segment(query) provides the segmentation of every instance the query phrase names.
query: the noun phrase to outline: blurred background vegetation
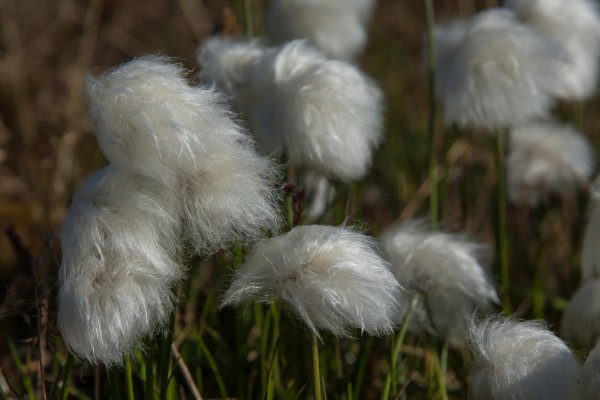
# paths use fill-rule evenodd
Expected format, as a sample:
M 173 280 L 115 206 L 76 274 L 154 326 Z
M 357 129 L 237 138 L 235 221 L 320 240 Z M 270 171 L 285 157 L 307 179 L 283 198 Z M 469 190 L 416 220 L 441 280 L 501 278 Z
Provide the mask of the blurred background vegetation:
M 242 0 L 0 0 L 0 228 L 0 366 L 5 377 L 0 377 L 0 388 L 6 393 L 8 380 L 18 392 L 27 393 L 26 376 L 37 397 L 41 395 L 39 359 L 40 353 L 49 388 L 59 379 L 67 356 L 56 330 L 56 285 L 60 256 L 59 230 L 74 191 L 85 177 L 106 164 L 88 125 L 81 87 L 86 73 L 95 74 L 138 55 L 159 53 L 174 57 L 189 68 L 191 80 L 197 76 L 196 49 L 203 39 L 215 31 L 234 36 L 245 32 Z M 422 1 L 379 0 L 372 21 L 368 46 L 358 65 L 379 83 L 387 95 L 386 140 L 377 153 L 370 175 L 361 183 L 362 222 L 370 235 L 377 235 L 394 221 L 428 216 L 427 81 L 424 65 L 425 13 Z M 513 304 L 519 317 L 547 319 L 556 330 L 564 304 L 579 284 L 579 249 L 584 226 L 587 193 L 573 193 L 549 199 L 535 209 L 510 205 L 508 215 Z M 255 350 L 258 333 L 251 331 L 248 338 L 234 339 L 237 317 L 231 309 L 217 313 L 214 303 L 226 285 L 224 278 L 231 270 L 231 257 L 225 253 L 190 270 L 190 279 L 181 286 L 182 302 L 176 325 L 179 344 L 196 343 L 201 350 L 182 349 L 182 355 L 209 399 L 223 395 L 219 383 L 214 377 L 212 365 L 194 352 L 205 355 L 197 338 L 207 331 L 206 345 L 210 347 L 230 396 L 252 398 L 257 392 L 247 386 L 260 371 Z M 442 191 L 442 225 L 450 231 L 466 231 L 477 240 L 489 244 L 489 261 L 494 260 L 494 189 L 496 185 L 492 142 L 486 133 L 472 131 L 460 135 L 445 131 L 440 117 L 439 174 Z M 378 398 L 384 376 L 387 340 L 343 341 L 340 345 L 353 380 L 358 372 L 364 345 L 374 349 L 364 357 L 366 377 L 357 398 Z M 497 5 L 495 0 L 435 0 L 436 20 L 444 21 Z M 94 396 L 94 374 L 104 380 L 107 371 L 81 363 L 75 369 L 73 397 Z M 303 398 L 311 394 L 303 385 L 311 379 L 308 358 L 296 347 L 296 360 L 305 360 L 284 384 Z M 598 97 L 585 104 L 583 131 L 597 147 L 600 124 Z M 465 398 L 468 373 L 460 365 L 454 370 L 451 359 L 448 388 L 451 398 Z M 407 390 L 413 399 L 429 398 L 418 362 Z M 250 0 L 257 33 L 263 32 L 261 16 L 267 0 Z M 560 104 L 555 113 L 565 120 L 571 119 L 571 105 Z M 333 399 L 346 389 L 341 382 L 327 384 Z M 408 343 L 406 351 L 422 358 L 418 339 Z M 232 354 L 245 351 L 246 365 L 240 366 Z M 234 340 L 245 340 L 245 347 L 231 350 Z M 301 332 L 296 321 L 287 321 L 291 328 Z M 541 279 L 535 280 L 534 268 L 542 270 Z M 95 388 L 104 397 L 105 388 Z M 333 366 L 327 375 L 336 376 Z

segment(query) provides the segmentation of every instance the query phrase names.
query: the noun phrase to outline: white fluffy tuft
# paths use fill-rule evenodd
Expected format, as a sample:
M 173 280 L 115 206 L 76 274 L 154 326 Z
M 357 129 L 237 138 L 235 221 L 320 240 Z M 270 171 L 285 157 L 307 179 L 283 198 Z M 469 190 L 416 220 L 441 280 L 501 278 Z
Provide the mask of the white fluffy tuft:
M 100 147 L 106 157 L 110 162 L 124 170 L 159 180 L 166 184 L 172 183 L 175 177 L 181 173 L 193 174 L 208 154 L 236 142 L 247 140 L 230 111 L 225 105 L 223 95 L 209 88 L 189 86 L 184 77 L 182 68 L 165 57 L 155 55 L 138 58 L 106 72 L 98 78 L 87 76 L 85 93 L 89 108 L 89 117 Z
M 269 37 L 279 44 L 296 39 L 306 39 L 314 46 L 330 57 L 345 60 L 354 60 L 359 53 L 364 49 L 367 41 L 367 27 L 374 5 L 374 0 L 272 0 L 269 4 L 267 16 L 267 29 Z
M 491 318 L 471 327 L 470 342 L 474 357 L 473 376 L 470 388 L 470 400 L 530 400 L 534 399 L 555 400 L 576 400 L 580 398 L 579 387 L 580 366 L 568 346 L 539 322 L 527 321 L 519 321 L 511 319 Z
M 581 382 L 582 392 L 581 400 L 598 400 L 600 392 L 600 342 L 597 342 L 593 350 L 589 353 L 583 366 Z
M 587 138 L 570 126 L 561 126 L 551 122 L 544 122 L 520 126 L 511 130 L 509 152 L 506 166 L 509 197 L 512 201 L 535 205 L 549 193 L 562 193 L 587 182 L 593 170 L 595 163 L 593 149 Z
M 536 117 L 543 117 L 548 114 L 555 88 L 555 82 L 559 79 L 560 69 L 568 60 L 560 46 L 517 21 L 515 15 L 508 9 L 490 9 L 477 14 L 468 22 L 468 26 L 454 56 L 447 58 L 448 62 L 441 66 L 440 73 L 443 78 L 438 82 L 444 86 L 438 89 L 445 106 L 446 119 L 450 123 L 454 122 L 461 126 L 469 126 L 493 129 L 521 124 Z M 459 38 L 463 35 L 459 30 Z
M 130 175 L 109 166 L 91 177 L 76 194 L 62 229 L 62 249 L 63 257 L 59 275 L 60 285 L 58 323 L 65 343 L 75 354 L 90 361 L 111 364 L 120 363 L 124 355 L 132 351 L 141 339 L 164 325 L 175 303 L 170 288 L 183 272 L 175 259 L 178 246 L 178 219 L 162 189 L 146 178 Z
M 409 296 L 422 295 L 408 329 L 415 332 L 427 332 L 457 341 L 464 340 L 467 330 L 467 324 L 475 311 L 499 302 L 493 283 L 480 264 L 479 257 L 481 246 L 469 241 L 465 237 L 460 235 L 428 231 L 421 223 L 410 221 L 389 229 L 382 235 L 381 240 L 385 254 L 394 267 L 394 273 L 398 281 L 407 291 Z
M 235 305 L 252 301 L 268 302 L 281 299 L 294 314 L 301 318 L 312 331 L 318 335 L 318 329 L 325 329 L 338 336 L 348 336 L 350 329 L 356 328 L 373 335 L 390 334 L 396 326 L 402 289 L 393 277 L 389 264 L 380 257 L 374 240 L 347 228 L 314 225 L 297 227 L 285 235 L 265 240 L 257 246 L 249 256 L 222 299 L 222 306 Z
M 349 181 L 361 178 L 370 166 L 374 149 L 382 139 L 383 94 L 377 85 L 353 66 L 345 62 L 326 59 L 303 41 L 293 41 L 279 48 L 269 49 L 253 69 L 253 82 L 259 103 L 254 121 L 261 144 L 268 146 L 283 146 L 287 152 L 290 163 L 307 167 L 327 176 Z
M 588 214 L 588 220 L 584 235 L 582 250 L 582 279 L 585 280 L 600 278 L 600 246 L 597 245 L 600 240 L 600 177 L 596 177 L 591 187 L 591 193 Z
M 580 348 L 590 348 L 600 335 L 600 279 L 591 279 L 588 281 L 584 281 L 573 296 L 564 312 L 561 324 L 561 330 L 567 339 L 571 341 Z
M 563 65 L 555 83 L 557 95 L 562 98 L 569 99 L 587 99 L 595 93 L 598 81 L 598 60 L 600 56 L 600 9 L 596 0 L 508 0 L 504 2 L 507 7 L 515 11 L 518 17 L 537 31 L 553 39 L 563 47 L 569 56 L 570 63 Z
M 199 254 L 208 254 L 241 240 L 247 242 L 256 240 L 261 237 L 263 230 L 277 230 L 282 222 L 281 214 L 278 208 L 278 200 L 276 186 L 278 179 L 277 170 L 272 162 L 256 153 L 251 149 L 241 147 L 226 153 L 213 153 L 203 162 L 202 166 L 195 174 L 181 177 L 181 187 L 185 235 Z

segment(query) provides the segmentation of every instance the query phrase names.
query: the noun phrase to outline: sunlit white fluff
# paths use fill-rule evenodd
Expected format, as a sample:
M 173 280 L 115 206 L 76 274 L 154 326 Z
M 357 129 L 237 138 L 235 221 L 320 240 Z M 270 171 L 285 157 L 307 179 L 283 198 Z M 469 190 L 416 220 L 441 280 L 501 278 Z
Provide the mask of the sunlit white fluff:
M 581 379 L 582 397 L 581 395 L 582 400 L 598 400 L 600 393 L 600 342 L 597 342 L 593 350 L 589 353 L 583 366 Z
M 599 336 L 600 338 L 600 277 L 583 282 L 571 299 L 568 306 L 564 312 L 561 324 L 561 330 L 567 339 L 576 345 L 581 348 L 590 348 Z
M 322 217 L 330 208 L 335 196 L 335 187 L 328 178 L 312 171 L 309 171 L 301 177 L 301 186 L 305 194 L 305 207 L 303 215 L 304 221 L 315 221 Z
M 518 321 L 513 319 L 491 318 L 472 326 L 470 336 L 471 347 L 474 355 L 473 376 L 469 392 L 471 400 L 529 400 L 533 399 L 556 400 L 576 400 L 580 398 L 579 385 L 580 366 L 568 346 L 545 327 L 542 323 L 531 321 Z
M 501 9 L 489 9 L 477 14 L 468 21 L 469 26 L 455 54 L 441 69 L 441 74 L 446 78 L 439 82 L 445 85 L 439 89 L 445 108 L 446 120 L 460 125 L 493 129 L 521 124 L 533 118 L 546 116 L 551 105 L 555 82 L 559 79 L 560 66 L 566 62 L 566 57 L 559 45 L 518 22 L 511 10 Z
M 62 261 L 59 274 L 60 285 L 58 323 L 63 338 L 69 349 L 80 357 L 96 362 L 111 364 L 120 363 L 124 355 L 132 351 L 144 337 L 152 333 L 165 323 L 175 303 L 170 288 L 183 272 L 176 259 L 179 238 L 177 214 L 169 202 L 170 196 L 148 179 L 127 174 L 110 166 L 91 177 L 75 196 L 62 229 Z
M 374 4 L 374 0 L 274 0 L 269 2 L 269 6 L 267 14 L 267 30 L 269 37 L 279 44 L 296 39 L 306 39 L 314 46 L 330 57 L 339 59 L 352 60 L 364 49 L 367 41 L 367 27 Z
M 180 186 L 186 237 L 199 253 L 207 254 L 240 240 L 247 241 L 259 240 L 263 230 L 277 230 L 282 219 L 278 209 L 276 184 L 278 176 L 276 166 L 268 159 L 259 155 L 250 148 L 239 147 L 222 153 L 213 153 L 204 160 L 201 167 L 195 174 L 181 177 Z
M 346 181 L 356 180 L 364 176 L 370 166 L 374 149 L 382 139 L 383 94 L 375 84 L 355 67 L 345 62 L 326 59 L 303 41 L 293 41 L 279 48 L 269 49 L 253 69 L 253 82 L 255 86 L 256 100 L 259 104 L 255 123 L 261 144 L 267 146 L 283 146 L 288 154 L 290 163 L 306 167 L 324 175 Z
M 111 70 L 96 78 L 89 76 L 86 81 L 85 93 L 89 108 L 89 115 L 93 131 L 104 154 L 111 163 L 125 170 L 168 183 L 173 182 L 175 176 L 181 173 L 192 174 L 210 152 L 243 138 L 243 134 L 234 119 L 231 112 L 225 105 L 223 95 L 213 89 L 189 86 L 183 75 L 185 71 L 166 57 L 148 56 L 135 59 Z
M 562 126 L 552 122 L 543 122 L 524 125 L 514 128 L 510 134 L 510 143 L 506 166 L 509 197 L 512 201 L 535 205 L 549 193 L 562 193 L 587 182 L 593 170 L 595 162 L 593 148 L 586 137 L 570 126 Z
M 409 328 L 416 332 L 427 332 L 459 341 L 466 336 L 468 322 L 476 309 L 484 309 L 499 301 L 494 286 L 479 260 L 482 246 L 469 241 L 466 237 L 460 235 L 428 230 L 421 223 L 409 221 L 388 230 L 382 235 L 381 240 L 385 254 L 393 266 L 396 279 L 407 291 L 409 296 L 422 295 L 411 321 Z
M 600 9 L 597 1 L 591 0 L 506 0 L 505 3 L 507 7 L 515 11 L 519 18 L 539 32 L 551 38 L 563 46 L 569 57 L 570 63 L 563 66 L 559 75 L 554 83 L 558 95 L 563 98 L 570 99 L 582 99 L 591 97 L 596 90 L 598 81 L 598 59 L 600 55 Z
M 397 323 L 401 288 L 392 275 L 389 264 L 380 257 L 374 240 L 347 228 L 313 225 L 297 227 L 285 235 L 266 240 L 258 245 L 247 258 L 222 300 L 222 305 L 234 305 L 254 301 L 269 302 L 279 299 L 317 335 L 319 329 L 325 329 L 338 336 L 348 336 L 351 329 L 359 329 L 370 334 L 390 334 Z
M 582 260 L 582 279 L 585 280 L 600 278 L 600 246 L 597 245 L 600 241 L 600 177 L 596 177 L 590 189 L 590 200 L 589 204 L 587 225 L 585 229 L 581 258 Z

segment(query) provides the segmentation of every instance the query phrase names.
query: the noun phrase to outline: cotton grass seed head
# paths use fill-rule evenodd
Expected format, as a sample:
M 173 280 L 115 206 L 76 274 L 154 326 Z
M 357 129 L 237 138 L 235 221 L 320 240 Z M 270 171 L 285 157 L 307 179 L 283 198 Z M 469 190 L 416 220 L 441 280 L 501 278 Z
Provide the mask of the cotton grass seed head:
M 590 348 L 600 335 L 600 279 L 591 279 L 582 283 L 571 299 L 568 306 L 564 312 L 561 324 L 561 330 L 567 339 L 580 348 Z
M 213 153 L 203 161 L 201 168 L 195 174 L 181 177 L 179 190 L 182 194 L 184 228 L 186 237 L 199 254 L 208 254 L 237 242 L 250 242 L 262 237 L 262 230 L 276 231 L 282 223 L 281 213 L 278 208 L 277 184 L 278 180 L 278 170 L 273 162 L 259 155 L 250 148 L 239 147 L 223 153 Z
M 86 81 L 85 94 L 88 103 L 90 120 L 101 150 L 109 161 L 123 170 L 156 179 L 168 184 L 180 173 L 193 174 L 206 155 L 215 150 L 228 147 L 230 143 L 243 140 L 244 136 L 224 102 L 225 98 L 213 89 L 189 86 L 184 76 L 184 70 L 168 58 L 159 56 L 148 56 L 135 59 L 111 70 L 96 78 L 89 76 Z
M 440 70 L 440 74 L 445 78 L 440 81 L 444 86 L 438 89 L 444 104 L 447 122 L 465 126 L 494 129 L 522 124 L 532 119 L 546 116 L 552 103 L 555 83 L 559 79 L 560 66 L 567 62 L 565 53 L 559 45 L 517 21 L 513 13 L 505 9 L 490 9 L 479 13 L 470 20 L 468 28 L 454 56 Z
M 327 176 L 350 182 L 362 177 L 370 166 L 374 149 L 382 139 L 383 94 L 375 84 L 355 67 L 345 62 L 326 59 L 303 41 L 293 41 L 279 48 L 269 50 L 253 68 L 253 82 L 256 86 L 255 93 L 265 94 L 257 97 L 260 103 L 256 120 L 261 144 L 277 143 L 284 147 L 291 164 L 303 166 Z
M 588 220 L 584 235 L 582 250 L 582 279 L 585 280 L 600 278 L 600 246 L 597 245 L 600 240 L 600 177 L 597 177 L 591 186 L 589 207 L 588 212 Z
M 535 205 L 550 193 L 564 193 L 586 183 L 590 177 L 595 164 L 593 149 L 587 138 L 570 126 L 562 126 L 552 122 L 542 122 L 524 125 L 514 128 L 510 134 L 509 152 L 506 166 L 509 197 L 512 201 L 531 205 Z
M 306 39 L 313 45 L 331 58 L 346 60 L 353 60 L 365 47 L 367 40 L 367 26 L 374 4 L 373 0 L 274 0 L 269 2 L 267 17 L 267 35 L 277 43 L 284 43 L 296 39 Z
M 90 178 L 75 196 L 63 226 L 61 238 L 63 255 L 59 275 L 60 286 L 58 322 L 64 341 L 72 352 L 92 362 L 119 364 L 125 354 L 130 353 L 139 343 L 141 339 L 163 326 L 173 308 L 174 301 L 170 288 L 183 272 L 176 261 L 178 220 L 175 213 L 163 200 L 160 187 L 155 186 L 151 180 L 126 174 L 113 167 L 108 167 Z
M 582 393 L 581 400 L 597 400 L 600 393 L 600 342 L 597 342 L 593 350 L 589 353 L 583 366 L 581 382 Z
M 517 16 L 524 22 L 542 34 L 554 40 L 562 46 L 568 55 L 570 62 L 562 67 L 555 83 L 557 95 L 562 98 L 569 99 L 585 99 L 591 97 L 596 90 L 598 81 L 598 59 L 600 55 L 600 9 L 597 1 L 591 0 L 506 0 L 505 5 L 516 12 Z
M 248 257 L 222 299 L 222 305 L 236 305 L 253 301 L 268 302 L 280 300 L 317 335 L 319 329 L 327 330 L 337 336 L 349 336 L 354 328 L 373 335 L 390 334 L 396 326 L 402 289 L 393 277 L 388 263 L 381 258 L 373 239 L 347 228 L 313 225 L 297 227 L 285 235 L 265 240 L 257 246 Z
M 420 300 L 409 325 L 410 330 L 416 332 L 427 332 L 459 342 L 466 336 L 468 322 L 475 311 L 499 302 L 493 283 L 479 262 L 482 246 L 471 242 L 464 236 L 428 230 L 423 224 L 415 221 L 409 221 L 389 229 L 382 235 L 381 240 L 387 259 L 391 262 L 396 279 L 407 291 L 409 297 L 420 295 Z
M 471 348 L 474 355 L 473 376 L 469 392 L 471 400 L 529 400 L 533 399 L 556 400 L 576 400 L 580 398 L 579 387 L 580 366 L 568 346 L 545 327 L 542 323 L 530 321 L 518 321 L 513 319 L 491 318 L 475 324 L 471 327 L 470 338 Z

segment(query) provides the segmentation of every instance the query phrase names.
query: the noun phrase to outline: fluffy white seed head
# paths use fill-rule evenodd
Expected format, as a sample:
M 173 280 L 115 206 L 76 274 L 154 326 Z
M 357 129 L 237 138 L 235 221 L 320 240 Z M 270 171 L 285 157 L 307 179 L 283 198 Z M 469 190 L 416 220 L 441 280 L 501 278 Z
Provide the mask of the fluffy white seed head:
M 595 163 L 593 149 L 586 137 L 570 126 L 563 126 L 550 122 L 523 125 L 515 128 L 510 132 L 510 143 L 506 166 L 509 197 L 512 201 L 534 205 L 551 193 L 563 193 L 588 182 Z
M 377 85 L 353 66 L 345 62 L 326 59 L 303 41 L 293 41 L 279 48 L 270 49 L 253 68 L 253 82 L 259 103 L 254 121 L 261 144 L 267 147 L 283 147 L 288 154 L 290 163 L 307 167 L 327 176 L 346 181 L 356 180 L 363 177 L 371 163 L 374 149 L 382 139 L 383 94 Z
M 267 18 L 267 29 L 269 37 L 279 44 L 296 39 L 306 39 L 314 46 L 330 57 L 345 60 L 354 60 L 359 53 L 364 49 L 367 41 L 367 27 L 374 4 L 374 0 L 274 0 L 269 3 Z
M 420 295 L 421 297 L 408 328 L 414 332 L 426 332 L 458 341 L 463 340 L 466 335 L 468 322 L 475 311 L 499 302 L 493 283 L 479 262 L 482 246 L 469 241 L 465 236 L 428 230 L 421 223 L 409 221 L 388 230 L 382 235 L 381 240 L 385 254 L 393 266 L 396 279 L 407 290 L 408 296 Z
M 519 18 L 539 32 L 551 38 L 563 46 L 569 57 L 570 63 L 564 65 L 555 83 L 557 95 L 562 98 L 569 99 L 583 99 L 591 97 L 596 90 L 598 81 L 598 59 L 600 55 L 600 9 L 596 0 L 506 0 L 505 5 L 516 12 Z
M 441 75 L 445 78 L 439 82 L 445 86 L 438 89 L 444 104 L 447 121 L 458 125 L 493 129 L 521 124 L 534 118 L 546 116 L 552 103 L 555 83 L 559 78 L 560 68 L 567 60 L 561 46 L 517 21 L 513 13 L 505 9 L 490 9 L 479 13 L 470 20 L 468 28 L 456 52 L 441 69 Z
M 278 207 L 276 184 L 278 180 L 277 169 L 270 160 L 257 154 L 250 148 L 241 147 L 226 153 L 213 153 L 203 161 L 202 167 L 193 175 L 180 177 L 180 190 L 182 194 L 183 216 L 186 237 L 198 253 L 208 254 L 239 241 L 249 242 L 261 239 L 263 230 L 277 230 L 282 220 Z
M 600 393 L 600 342 L 597 342 L 593 350 L 589 353 L 583 366 L 581 382 L 582 393 L 581 400 L 598 400 Z
M 511 319 L 492 318 L 472 326 L 470 336 L 471 349 L 474 355 L 473 375 L 470 390 L 470 400 L 529 400 L 533 399 L 556 400 L 576 400 L 580 398 L 579 387 L 580 366 L 568 346 L 539 322 L 527 321 L 519 321 Z
M 62 229 L 62 261 L 59 274 L 60 288 L 58 322 L 64 341 L 72 352 L 90 361 L 108 364 L 120 363 L 124 355 L 132 351 L 142 338 L 152 333 L 166 322 L 174 304 L 171 287 L 183 272 L 175 259 L 179 240 L 177 214 L 168 203 L 171 196 L 151 180 L 125 173 L 110 166 L 91 177 L 75 196 Z
M 567 339 L 576 345 L 581 348 L 590 348 L 599 336 L 600 338 L 600 279 L 595 279 L 585 280 L 573 296 L 564 312 L 561 324 L 561 330 Z
M 185 70 L 167 58 L 159 56 L 148 56 L 135 59 L 111 70 L 96 78 L 89 76 L 86 81 L 85 93 L 89 108 L 89 117 L 100 147 L 109 161 L 124 170 L 169 183 L 180 173 L 190 174 L 197 169 L 205 156 L 216 149 L 227 147 L 230 143 L 245 139 L 231 112 L 225 105 L 223 95 L 212 89 L 189 86 L 183 75 Z
M 285 235 L 266 240 L 258 245 L 249 256 L 222 299 L 222 305 L 234 305 L 254 301 L 268 302 L 279 299 L 318 336 L 318 329 L 325 329 L 338 336 L 348 336 L 351 329 L 357 329 L 375 335 L 391 333 L 396 326 L 402 289 L 392 275 L 389 264 L 381 258 L 373 239 L 347 228 L 314 225 L 297 227 Z
M 584 235 L 582 250 L 582 279 L 585 280 L 600 278 L 600 246 L 597 245 L 600 240 L 600 177 L 597 177 L 591 187 L 590 203 L 588 213 L 588 220 Z

